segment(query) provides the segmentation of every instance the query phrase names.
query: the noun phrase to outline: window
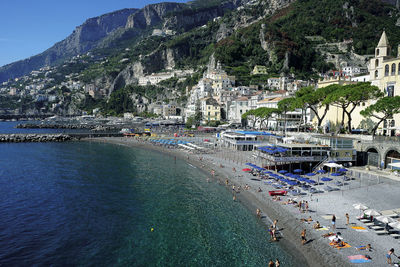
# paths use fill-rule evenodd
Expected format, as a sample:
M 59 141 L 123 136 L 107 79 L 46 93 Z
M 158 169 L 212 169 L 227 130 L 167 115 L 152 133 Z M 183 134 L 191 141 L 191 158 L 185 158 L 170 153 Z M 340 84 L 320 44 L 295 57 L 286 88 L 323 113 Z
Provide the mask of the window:
M 211 112 L 208 112 L 208 116 L 212 115 L 211 114 Z
M 398 75 L 400 75 L 400 62 L 398 65 Z
M 387 96 L 389 97 L 393 97 L 394 95 L 394 85 L 391 85 L 387 87 Z
M 379 56 L 379 49 L 376 49 L 376 56 Z
M 379 65 L 379 60 L 377 58 L 375 61 L 375 67 L 378 67 Z
M 387 63 L 385 66 L 385 76 L 389 76 L 389 66 Z
M 391 67 L 391 74 L 392 76 L 396 75 L 396 65 L 394 62 Z
M 378 78 L 378 70 L 376 70 L 375 73 L 375 78 Z
M 395 127 L 395 120 L 391 120 L 390 125 L 391 127 Z

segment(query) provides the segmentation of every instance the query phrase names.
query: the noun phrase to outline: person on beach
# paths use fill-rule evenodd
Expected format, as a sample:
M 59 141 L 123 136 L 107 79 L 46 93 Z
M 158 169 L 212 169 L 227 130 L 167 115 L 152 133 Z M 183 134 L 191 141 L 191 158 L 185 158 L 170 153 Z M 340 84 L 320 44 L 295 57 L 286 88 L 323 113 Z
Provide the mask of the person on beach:
M 273 225 L 272 225 L 274 229 L 277 229 L 277 224 L 278 220 L 274 220 Z
M 232 169 L 233 172 L 236 172 L 236 170 L 234 166 Z
M 309 206 L 308 201 L 306 201 L 305 204 L 305 211 L 308 212 Z
M 280 263 L 278 259 L 276 259 L 275 263 L 275 267 L 280 267 Z
M 303 229 L 301 233 L 301 240 L 303 246 L 307 241 L 306 238 L 306 229 Z
M 230 184 L 229 183 L 229 180 L 227 178 L 225 181 L 226 185 Z
M 322 227 L 321 226 L 319 222 L 320 221 L 316 221 L 316 223 L 314 223 L 313 227 L 314 229 L 318 229 Z
M 391 265 L 392 263 L 391 255 L 394 255 L 396 257 L 398 256 L 394 254 L 394 248 L 391 248 L 386 255 L 387 261 L 387 263 Z
M 310 215 L 309 218 L 305 219 L 303 218 L 299 219 L 303 222 L 305 222 L 309 223 L 313 221 L 312 217 Z
M 370 244 L 365 245 L 367 246 L 361 246 L 355 248 L 358 250 L 365 250 L 372 251 L 372 248 Z
M 236 195 L 234 193 L 233 197 L 233 201 L 236 201 Z
M 256 213 L 257 217 L 260 218 L 261 218 L 261 210 L 257 208 Z
M 273 226 L 272 224 L 269 229 L 271 240 L 272 241 L 277 241 L 276 234 L 276 230 Z
M 268 264 L 268 267 L 274 267 L 274 263 L 271 259 Z
M 332 225 L 332 229 L 335 230 L 336 230 L 336 217 L 333 213 L 332 218 L 332 222 L 331 220 Z
M 351 224 L 349 222 L 349 214 L 347 213 L 345 214 L 346 220 L 346 225 L 347 225 Z
M 262 190 L 259 186 L 258 191 L 258 192 L 262 192 Z

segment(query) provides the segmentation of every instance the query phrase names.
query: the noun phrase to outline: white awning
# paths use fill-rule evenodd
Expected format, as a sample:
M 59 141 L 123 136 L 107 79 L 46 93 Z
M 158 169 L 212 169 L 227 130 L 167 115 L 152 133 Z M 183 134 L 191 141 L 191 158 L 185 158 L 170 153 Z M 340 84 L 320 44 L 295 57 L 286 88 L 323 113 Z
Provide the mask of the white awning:
M 387 164 L 392 167 L 400 168 L 400 162 L 395 162 L 397 163 L 393 163 Z
M 336 163 L 324 163 L 324 167 L 325 166 L 332 168 L 340 168 L 344 166 Z

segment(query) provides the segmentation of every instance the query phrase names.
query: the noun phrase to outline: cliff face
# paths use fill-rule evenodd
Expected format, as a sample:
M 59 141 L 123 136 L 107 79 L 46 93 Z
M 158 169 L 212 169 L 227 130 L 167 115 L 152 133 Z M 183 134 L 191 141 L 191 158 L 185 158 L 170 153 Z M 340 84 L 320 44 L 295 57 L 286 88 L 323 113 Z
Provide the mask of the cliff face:
M 166 17 L 166 16 L 172 12 L 180 10 L 188 6 L 186 4 L 172 3 L 164 3 L 149 5 L 135 12 L 128 17 L 126 24 L 126 29 L 144 29 L 149 26 L 153 26 L 158 24 L 162 22 Z
M 110 13 L 97 17 L 89 19 L 83 24 L 75 29 L 72 34 L 62 41 L 57 43 L 52 47 L 38 55 L 0 67 L 0 82 L 7 80 L 11 78 L 19 77 L 28 73 L 33 70 L 40 68 L 47 65 L 52 65 L 79 54 L 84 53 L 97 46 L 105 37 L 109 35 L 117 29 L 125 26 L 129 15 L 137 11 L 137 9 L 125 9 Z

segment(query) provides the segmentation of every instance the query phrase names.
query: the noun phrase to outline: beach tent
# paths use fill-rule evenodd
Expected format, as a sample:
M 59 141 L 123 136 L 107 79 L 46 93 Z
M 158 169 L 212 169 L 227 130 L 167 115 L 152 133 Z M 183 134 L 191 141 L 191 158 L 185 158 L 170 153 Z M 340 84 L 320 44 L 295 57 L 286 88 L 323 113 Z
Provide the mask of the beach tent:
M 365 205 L 360 203 L 355 203 L 357 204 L 353 204 L 353 207 L 356 209 L 361 210 L 365 210 L 369 208 Z
M 391 223 L 396 221 L 396 220 L 390 217 L 386 216 L 379 216 L 375 218 L 383 223 Z
M 365 214 L 368 216 L 378 216 L 382 214 L 377 211 L 373 209 L 369 209 L 369 210 L 364 211 L 364 215 Z
M 389 223 L 389 226 L 394 227 L 392 228 L 400 229 L 400 221 L 394 221 L 396 222 Z

